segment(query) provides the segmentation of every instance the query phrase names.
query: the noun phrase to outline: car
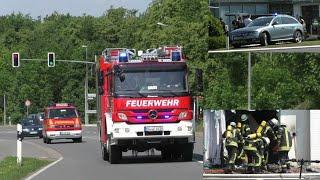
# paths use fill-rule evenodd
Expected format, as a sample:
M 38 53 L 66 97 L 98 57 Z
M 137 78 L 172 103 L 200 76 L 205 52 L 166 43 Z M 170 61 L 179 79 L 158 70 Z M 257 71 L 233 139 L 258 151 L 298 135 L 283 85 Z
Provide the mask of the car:
M 35 118 L 31 118 L 27 117 L 28 118 L 23 118 L 21 122 L 22 126 L 22 132 L 23 136 L 27 137 L 38 136 L 40 138 L 42 138 L 42 125 L 40 121 Z
M 44 128 L 42 133 L 43 135 L 43 142 L 49 144 L 50 144 L 52 140 L 61 139 L 71 139 L 75 142 L 79 143 L 82 142 L 82 126 L 78 111 L 77 111 L 76 107 L 71 104 L 67 103 L 55 103 L 57 104 L 52 104 L 45 108 L 45 114 L 44 119 L 42 123 Z
M 37 116 L 37 118 L 41 123 L 44 119 L 44 112 L 41 112 L 37 113 L 36 118 Z
M 265 16 L 259 17 L 253 20 L 248 26 L 234 30 L 230 33 L 230 43 L 236 48 L 244 45 L 260 43 L 262 46 L 266 46 L 270 44 L 273 44 L 278 41 L 286 41 L 291 40 L 294 42 L 298 43 L 302 42 L 304 34 L 303 26 L 298 20 L 291 16 L 287 15 L 275 15 L 271 16 Z

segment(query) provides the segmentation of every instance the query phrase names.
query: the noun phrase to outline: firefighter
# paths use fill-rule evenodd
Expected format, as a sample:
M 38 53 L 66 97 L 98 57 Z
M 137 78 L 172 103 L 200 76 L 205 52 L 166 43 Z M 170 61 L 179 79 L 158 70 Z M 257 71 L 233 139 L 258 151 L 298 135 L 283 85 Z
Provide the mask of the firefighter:
M 248 159 L 247 170 L 248 173 L 255 173 L 260 171 L 260 169 L 262 162 L 262 156 L 264 156 L 260 153 L 263 152 L 264 148 L 264 143 L 261 137 L 261 134 L 259 133 L 249 134 L 245 139 L 245 143 L 243 148 L 246 154 Z
M 247 159 L 246 154 L 245 154 L 243 149 L 244 143 L 244 137 L 248 135 L 250 132 L 250 128 L 248 124 L 248 116 L 246 114 L 242 114 L 240 120 L 237 124 L 237 130 L 238 130 L 240 134 L 240 138 L 238 144 L 238 150 L 237 163 L 238 165 L 242 165 L 247 164 Z
M 279 162 L 281 166 L 281 171 L 282 173 L 286 173 L 290 166 L 289 165 L 287 161 L 289 159 L 288 154 L 289 150 L 290 151 L 292 144 L 292 138 L 290 133 L 286 126 L 287 125 L 281 125 L 279 128 L 277 135 L 278 133 L 279 150 L 278 148 L 279 156 Z
M 265 147 L 265 151 L 263 154 L 263 159 L 262 166 L 265 170 L 268 163 L 269 159 L 269 154 L 273 154 L 272 152 L 272 148 L 274 148 L 277 144 L 277 137 L 273 129 L 273 127 L 277 127 L 279 123 L 278 120 L 274 119 L 272 119 L 268 121 L 268 124 L 266 121 L 262 121 L 257 129 L 256 133 L 261 133 L 262 137 L 268 138 L 268 145 L 269 146 Z
M 238 142 L 240 138 L 240 134 L 238 130 L 236 128 L 236 124 L 235 122 L 231 122 L 230 125 L 227 126 L 227 130 L 224 132 L 223 136 L 225 139 L 225 146 L 228 152 L 227 169 L 234 170 L 235 168 L 235 162 L 237 155 L 238 146 Z

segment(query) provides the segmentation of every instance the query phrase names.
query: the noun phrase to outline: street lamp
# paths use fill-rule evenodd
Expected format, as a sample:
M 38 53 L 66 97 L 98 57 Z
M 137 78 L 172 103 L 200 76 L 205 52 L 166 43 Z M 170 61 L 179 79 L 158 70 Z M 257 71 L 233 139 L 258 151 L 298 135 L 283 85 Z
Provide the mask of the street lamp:
M 85 117 L 85 124 L 89 124 L 88 116 L 87 112 L 88 108 L 88 66 L 86 62 L 85 65 L 85 113 L 84 111 Z M 85 45 L 81 45 L 83 46 L 81 47 L 86 49 L 85 54 L 85 61 L 87 61 L 87 46 Z

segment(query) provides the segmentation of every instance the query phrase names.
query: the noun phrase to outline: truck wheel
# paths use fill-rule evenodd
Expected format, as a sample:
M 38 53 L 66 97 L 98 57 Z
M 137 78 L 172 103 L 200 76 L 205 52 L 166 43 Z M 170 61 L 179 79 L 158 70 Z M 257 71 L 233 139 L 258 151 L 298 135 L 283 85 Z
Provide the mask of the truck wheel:
M 122 153 L 119 147 L 117 146 L 110 146 L 109 151 L 109 161 L 111 164 L 115 164 L 119 162 L 118 161 L 122 158 Z
M 193 143 L 188 143 L 190 144 L 184 144 L 186 145 L 182 146 L 183 148 L 182 155 L 183 161 L 192 161 L 193 157 L 193 153 L 194 145 Z
M 108 161 L 109 159 L 109 155 L 106 148 L 101 144 L 101 148 L 102 158 L 104 161 Z
M 47 143 L 46 138 L 47 137 L 43 137 L 43 142 L 46 143 Z

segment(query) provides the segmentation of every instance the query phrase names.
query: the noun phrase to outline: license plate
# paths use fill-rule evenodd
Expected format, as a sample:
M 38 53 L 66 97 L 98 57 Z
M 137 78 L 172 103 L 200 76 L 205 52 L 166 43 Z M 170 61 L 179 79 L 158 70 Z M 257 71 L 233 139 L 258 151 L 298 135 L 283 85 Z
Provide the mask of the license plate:
M 31 131 L 30 134 L 36 134 L 39 133 L 35 131 Z
M 70 135 L 70 132 L 60 132 L 60 135 Z
M 232 38 L 234 39 L 232 40 L 238 40 L 243 39 L 245 38 L 241 36 L 237 36 Z
M 161 126 L 145 126 L 144 129 L 146 131 L 150 131 L 148 132 L 152 131 L 150 132 L 157 131 L 163 131 L 163 127 Z

